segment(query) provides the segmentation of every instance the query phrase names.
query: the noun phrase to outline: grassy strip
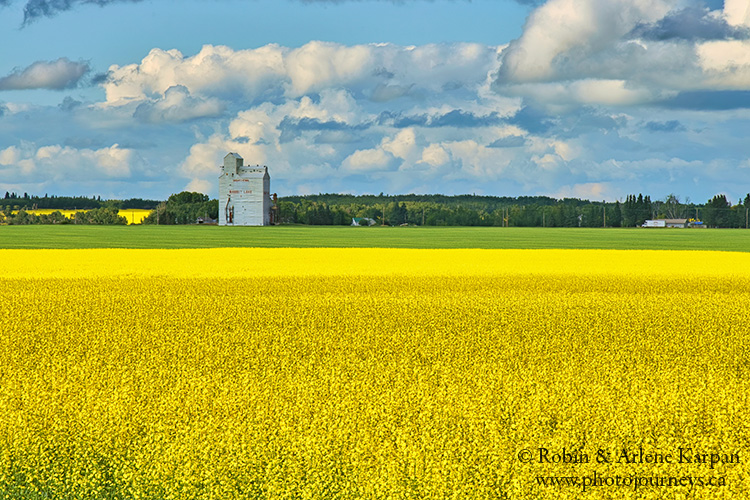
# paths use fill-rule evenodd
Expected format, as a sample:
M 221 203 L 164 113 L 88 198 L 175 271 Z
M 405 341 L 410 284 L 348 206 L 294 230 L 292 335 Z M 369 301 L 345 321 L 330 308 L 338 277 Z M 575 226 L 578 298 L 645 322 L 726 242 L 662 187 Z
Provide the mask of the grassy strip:
M 32 249 L 37 248 L 59 249 L 76 248 L 161 248 L 280 247 L 387 248 L 473 248 L 496 249 L 616 249 L 693 250 L 750 251 L 750 230 L 672 229 L 510 228 L 458 227 L 382 227 L 362 228 L 319 226 L 235 227 L 201 226 L 0 226 L 0 248 Z

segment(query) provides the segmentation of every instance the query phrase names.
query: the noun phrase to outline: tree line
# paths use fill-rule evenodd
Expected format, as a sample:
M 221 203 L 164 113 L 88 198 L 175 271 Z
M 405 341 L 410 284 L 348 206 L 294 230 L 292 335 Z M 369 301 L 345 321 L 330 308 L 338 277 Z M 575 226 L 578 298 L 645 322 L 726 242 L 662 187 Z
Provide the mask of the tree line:
M 13 214 L 13 209 L 6 206 L 1 213 L 4 218 L 4 222 L 11 225 L 55 224 L 76 224 L 99 225 L 124 225 L 128 224 L 128 218 L 118 215 L 118 209 L 107 207 L 97 208 L 85 211 L 77 211 L 71 217 L 67 217 L 58 210 L 48 214 L 34 214 L 22 209 Z
M 7 224 L 18 225 L 45 224 L 78 224 L 101 225 L 124 225 L 128 223 L 127 218 L 118 215 L 118 210 L 129 209 L 153 209 L 158 205 L 159 201 L 134 198 L 123 200 L 102 200 L 100 196 L 87 197 L 83 196 L 59 196 L 51 195 L 38 196 L 5 191 L 5 195 L 0 201 L 0 220 Z M 55 210 L 48 214 L 36 214 L 29 212 L 40 209 Z M 73 216 L 67 217 L 60 210 L 74 210 Z
M 642 225 L 647 219 L 668 218 L 701 221 L 708 227 L 743 228 L 748 226 L 748 210 L 750 206 L 750 194 L 733 206 L 724 195 L 717 195 L 704 204 L 695 204 L 687 200 L 683 202 L 672 193 L 663 200 L 652 200 L 648 194 L 628 195 L 624 202 L 598 202 L 574 198 L 556 199 L 544 196 L 519 198 L 465 195 L 459 196 L 429 195 L 388 196 L 381 194 L 377 196 L 371 195 L 362 196 L 327 194 L 278 198 L 280 222 L 316 225 L 349 225 L 355 217 L 368 218 L 385 225 L 470 226 L 537 227 L 633 227 Z
M 0 211 L 9 208 L 14 211 L 22 210 L 26 211 L 40 209 L 77 210 L 89 210 L 99 208 L 130 209 L 154 209 L 161 201 L 136 198 L 121 200 L 102 200 L 100 196 L 87 197 L 83 196 L 59 196 L 51 195 L 37 196 L 26 193 L 19 195 L 18 193 L 6 191 L 4 196 L 0 201 Z
M 748 227 L 750 211 L 750 193 L 734 205 L 723 195 L 717 195 L 703 204 L 696 204 L 672 194 L 661 200 L 652 200 L 648 194 L 628 195 L 624 202 L 599 202 L 575 198 L 557 199 L 545 196 L 504 197 L 467 195 L 381 195 L 326 194 L 280 197 L 277 208 L 280 222 L 288 224 L 323 225 L 350 225 L 353 218 L 368 218 L 381 225 L 544 227 L 633 227 L 642 225 L 646 219 L 669 218 L 702 221 L 707 227 L 742 228 Z M 184 192 L 171 195 L 166 201 L 145 200 L 138 198 L 123 200 L 102 200 L 98 197 L 39 197 L 6 192 L 6 197 L 0 201 L 0 208 L 8 224 L 122 224 L 125 219 L 117 215 L 117 209 L 145 208 L 154 210 L 142 223 L 147 224 L 193 224 L 199 219 L 210 221 L 218 219 L 218 201 L 202 193 Z M 77 212 L 71 221 L 58 212 L 47 215 L 34 215 L 26 211 L 33 208 L 70 209 L 71 205 L 80 208 L 91 208 L 85 212 Z

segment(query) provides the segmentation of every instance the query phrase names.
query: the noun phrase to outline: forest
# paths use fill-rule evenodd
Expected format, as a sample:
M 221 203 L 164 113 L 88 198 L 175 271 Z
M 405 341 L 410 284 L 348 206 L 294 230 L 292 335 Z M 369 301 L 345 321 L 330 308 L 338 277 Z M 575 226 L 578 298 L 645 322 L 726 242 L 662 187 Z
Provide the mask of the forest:
M 574 198 L 556 199 L 544 196 L 534 197 L 526 196 L 517 198 L 467 195 L 454 196 L 436 195 L 403 195 L 399 196 L 377 195 L 358 196 L 335 194 L 316 195 L 279 198 L 279 217 L 282 223 L 293 223 L 315 225 L 350 225 L 353 217 L 370 218 L 378 224 L 393 225 L 538 227 L 629 227 L 640 226 L 648 219 L 664 218 L 696 220 L 709 227 L 744 228 L 748 226 L 748 210 L 750 206 L 750 194 L 733 206 L 724 195 L 717 195 L 703 204 L 695 204 L 672 194 L 661 200 L 652 200 L 648 194 L 628 195 L 624 202 L 598 202 Z
M 661 200 L 652 200 L 650 195 L 628 194 L 624 201 L 605 202 L 571 198 L 557 199 L 545 196 L 502 197 L 475 195 L 380 195 L 326 194 L 278 197 L 279 223 L 311 225 L 351 225 L 353 218 L 367 218 L 380 225 L 540 227 L 633 227 L 642 225 L 646 219 L 668 218 L 701 221 L 705 227 L 749 228 L 750 193 L 733 205 L 722 193 L 699 205 L 672 193 Z M 150 209 L 154 212 L 144 220 L 143 224 L 194 224 L 198 219 L 213 220 L 218 219 L 218 201 L 202 193 L 184 192 L 171 195 L 166 201 L 133 198 L 124 200 L 103 200 L 99 197 L 35 196 L 6 192 L 0 206 L 6 224 L 53 224 L 76 223 L 101 224 L 122 223 L 116 216 L 116 211 L 126 209 Z M 36 215 L 27 212 L 39 209 L 82 210 L 71 219 L 52 214 Z

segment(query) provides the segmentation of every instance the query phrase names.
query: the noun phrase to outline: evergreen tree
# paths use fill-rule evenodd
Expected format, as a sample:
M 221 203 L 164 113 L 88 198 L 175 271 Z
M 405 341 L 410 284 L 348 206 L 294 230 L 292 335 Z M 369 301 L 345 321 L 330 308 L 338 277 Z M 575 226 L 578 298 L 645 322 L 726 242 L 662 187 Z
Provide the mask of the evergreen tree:
M 625 227 L 632 227 L 636 225 L 637 213 L 637 205 L 635 195 L 628 195 L 625 203 L 623 207 L 622 220 L 622 225 Z
M 727 200 L 725 195 L 721 194 L 722 195 L 715 195 L 707 204 L 703 211 L 704 217 L 704 221 L 708 226 L 715 227 L 730 227 L 731 218 L 730 209 L 730 204 Z
M 653 208 L 651 200 L 649 195 L 644 195 L 643 216 L 644 223 L 646 219 L 653 219 Z
M 608 224 L 612 227 L 621 227 L 622 223 L 622 213 L 621 206 L 618 199 L 615 204 L 611 214 L 609 217 L 610 219 Z

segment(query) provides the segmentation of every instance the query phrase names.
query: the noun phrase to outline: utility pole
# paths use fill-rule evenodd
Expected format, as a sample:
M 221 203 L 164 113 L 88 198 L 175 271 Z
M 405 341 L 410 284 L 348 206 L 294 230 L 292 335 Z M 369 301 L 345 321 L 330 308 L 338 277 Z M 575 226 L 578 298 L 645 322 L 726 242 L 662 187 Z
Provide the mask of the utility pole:
M 603 228 L 606 227 L 606 206 L 603 201 Z

